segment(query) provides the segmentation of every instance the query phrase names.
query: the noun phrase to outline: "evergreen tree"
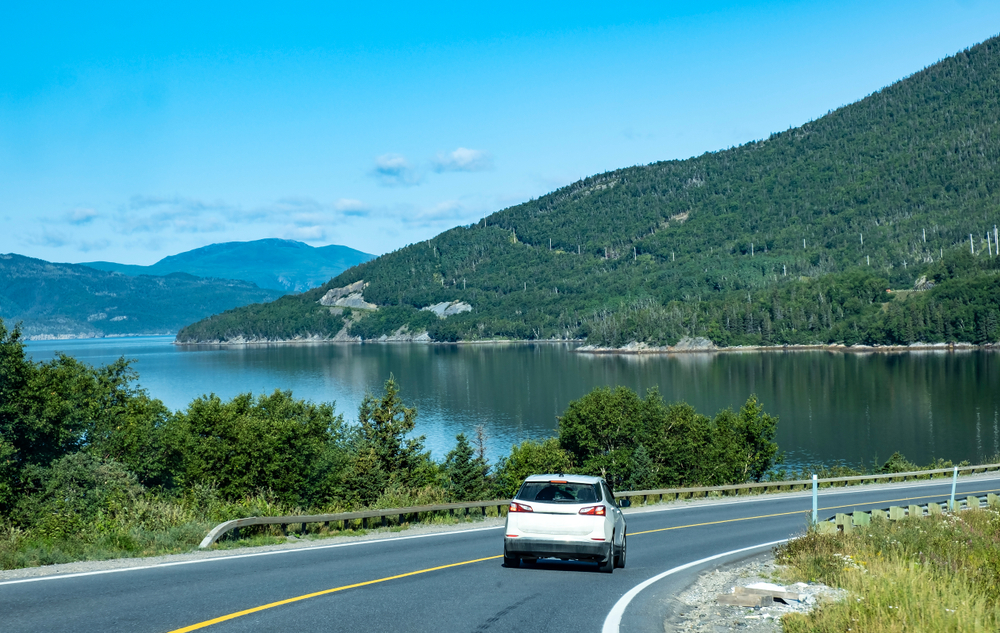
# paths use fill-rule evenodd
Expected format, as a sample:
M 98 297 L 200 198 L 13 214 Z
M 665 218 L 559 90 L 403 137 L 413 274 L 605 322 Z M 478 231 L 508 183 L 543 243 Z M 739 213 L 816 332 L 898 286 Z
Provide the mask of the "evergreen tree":
M 359 408 L 360 437 L 364 450 L 370 450 L 374 456 L 373 468 L 386 474 L 389 484 L 407 487 L 423 486 L 429 483 L 429 453 L 424 451 L 424 435 L 412 438 L 406 436 L 414 430 L 417 413 L 416 408 L 406 407 L 399 396 L 399 387 L 391 375 L 385 383 L 383 396 L 377 397 L 370 393 L 366 394 Z
M 476 455 L 474 449 L 463 433 L 456 435 L 457 444 L 454 449 L 447 454 L 444 466 L 445 474 L 447 478 L 447 492 L 450 501 L 457 501 L 481 500 L 487 497 L 487 473 L 488 467 L 482 457 Z

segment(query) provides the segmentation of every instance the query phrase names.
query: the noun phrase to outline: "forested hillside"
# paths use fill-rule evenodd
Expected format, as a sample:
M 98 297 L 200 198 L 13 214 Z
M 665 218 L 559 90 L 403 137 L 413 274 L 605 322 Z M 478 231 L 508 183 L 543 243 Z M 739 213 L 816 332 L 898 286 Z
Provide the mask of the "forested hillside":
M 176 332 L 184 324 L 232 307 L 273 300 L 281 295 L 280 291 L 263 289 L 244 281 L 198 278 L 181 272 L 165 276 L 130 276 L 97 270 L 81 265 L 57 264 L 13 254 L 2 254 L 0 258 L 0 317 L 12 323 L 21 323 L 22 332 L 28 337 L 64 336 L 69 337 L 97 337 L 111 335 L 163 334 Z
M 494 213 L 475 225 L 457 228 L 348 270 L 319 289 L 282 301 L 281 314 L 318 317 L 318 300 L 327 290 L 365 280 L 364 299 L 383 307 L 352 325 L 372 338 L 412 320 L 438 340 L 490 338 L 587 338 L 592 342 L 618 345 L 634 340 L 669 344 L 684 336 L 705 335 L 719 344 L 823 342 L 997 341 L 1000 297 L 994 226 L 1000 223 L 1000 39 L 990 39 L 806 125 L 737 147 L 688 159 L 627 168 L 591 177 L 537 199 Z M 179 340 L 220 339 L 269 328 L 275 338 L 288 338 L 261 309 L 251 306 L 184 329 Z M 473 311 L 430 322 L 418 308 L 455 299 L 470 303 Z M 312 335 L 333 336 L 317 322 Z M 886 293 L 887 289 L 912 290 L 926 276 L 914 293 Z

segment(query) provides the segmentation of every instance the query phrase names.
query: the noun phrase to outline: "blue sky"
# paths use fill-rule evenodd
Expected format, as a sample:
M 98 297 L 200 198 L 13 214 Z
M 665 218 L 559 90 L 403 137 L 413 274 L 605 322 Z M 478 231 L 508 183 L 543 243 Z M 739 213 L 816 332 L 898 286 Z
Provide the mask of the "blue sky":
M 475 3 L 324 5 L 288 2 L 275 5 L 174 3 L 151 9 L 135 3 L 104 3 L 96 9 L 74 4 L 7 3 L 0 35 L 0 250 L 61 262 L 105 260 L 142 264 L 210 243 L 276 237 L 297 239 L 313 245 L 342 244 L 380 255 L 598 172 L 665 159 L 681 159 L 743 143 L 817 118 L 1000 31 L 1000 3 L 971 0 L 840 2 L 540 3 L 485 6 Z

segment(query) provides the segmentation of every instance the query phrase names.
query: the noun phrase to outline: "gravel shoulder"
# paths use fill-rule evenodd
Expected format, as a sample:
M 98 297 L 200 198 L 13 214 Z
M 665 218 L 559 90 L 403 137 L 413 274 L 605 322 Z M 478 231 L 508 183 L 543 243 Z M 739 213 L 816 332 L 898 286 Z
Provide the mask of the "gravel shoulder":
M 724 565 L 705 572 L 696 578 L 688 588 L 668 603 L 668 614 L 664 622 L 664 630 L 688 633 L 718 633 L 731 632 L 752 633 L 781 633 L 780 617 L 789 612 L 807 613 L 825 600 L 839 601 L 846 595 L 844 591 L 816 583 L 784 585 L 780 582 L 780 566 L 775 564 L 772 553 L 768 552 L 730 565 Z M 802 595 L 801 601 L 790 601 L 786 604 L 777 602 L 772 606 L 753 608 L 717 604 L 717 597 L 721 594 L 733 593 L 735 586 L 745 587 L 757 583 L 769 583 L 781 585 L 789 591 Z

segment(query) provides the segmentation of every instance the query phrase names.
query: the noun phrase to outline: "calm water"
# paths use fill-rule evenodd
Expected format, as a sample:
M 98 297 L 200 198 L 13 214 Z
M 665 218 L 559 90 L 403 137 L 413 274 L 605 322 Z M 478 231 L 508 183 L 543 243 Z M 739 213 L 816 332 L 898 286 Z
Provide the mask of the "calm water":
M 442 346 L 417 344 L 313 345 L 230 348 L 173 346 L 169 337 L 28 342 L 28 351 L 35 360 L 48 360 L 59 350 L 96 366 L 123 356 L 134 359 L 141 385 L 172 409 L 181 409 L 201 394 L 214 393 L 226 399 L 242 392 L 268 393 L 276 389 L 292 390 L 295 396 L 317 402 L 334 402 L 347 421 L 355 421 L 358 406 L 367 390 L 378 390 L 391 372 L 400 384 L 404 401 L 418 408 L 418 430 L 437 459 L 453 446 L 456 433 L 470 434 L 479 423 L 487 429 L 490 453 L 494 459 L 520 440 L 554 435 L 557 417 L 572 400 L 601 385 L 625 385 L 641 392 L 657 386 L 667 401 L 685 400 L 709 416 L 726 407 L 738 408 L 752 392 L 757 394 L 768 412 L 779 416 L 778 440 L 790 463 L 885 460 L 895 449 L 921 464 L 936 457 L 981 462 L 1000 452 L 1000 353 L 979 351 L 864 355 L 812 352 L 697 354 L 671 356 L 591 355 L 574 353 L 569 345 Z

